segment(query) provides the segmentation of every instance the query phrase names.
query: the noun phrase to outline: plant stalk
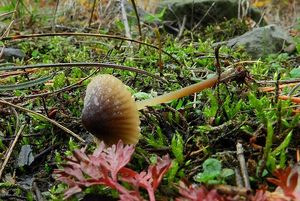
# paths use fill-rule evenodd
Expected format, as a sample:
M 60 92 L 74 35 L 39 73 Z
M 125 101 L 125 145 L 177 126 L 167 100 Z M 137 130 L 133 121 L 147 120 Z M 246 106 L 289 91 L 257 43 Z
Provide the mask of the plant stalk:
M 193 94 L 194 93 L 199 92 L 205 89 L 209 88 L 213 86 L 217 83 L 219 75 L 217 75 L 213 77 L 203 81 L 183 88 L 169 93 L 152 98 L 136 102 L 137 108 L 139 110 L 143 109 L 148 106 L 152 106 L 168 102 L 172 100 L 176 99 Z M 234 68 L 229 70 L 221 74 L 220 79 L 223 79 L 228 76 L 234 72 Z

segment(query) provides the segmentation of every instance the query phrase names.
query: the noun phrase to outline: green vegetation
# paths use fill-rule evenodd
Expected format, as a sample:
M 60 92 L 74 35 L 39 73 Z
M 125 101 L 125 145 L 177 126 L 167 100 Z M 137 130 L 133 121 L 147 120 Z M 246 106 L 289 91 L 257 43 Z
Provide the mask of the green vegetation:
M 203 172 L 197 174 L 194 179 L 198 182 L 212 184 L 216 184 L 225 183 L 226 181 L 229 177 L 233 177 L 234 173 L 235 172 L 231 169 L 227 168 L 222 169 L 222 165 L 220 161 L 216 159 L 210 158 L 206 160 L 205 160 L 203 164 Z
M 0 45 L 7 47 L 17 47 L 25 53 L 25 58 L 15 58 L 10 61 L 1 60 L 0 73 L 0 99 L 41 114 L 57 122 L 77 134 L 86 141 L 84 143 L 40 116 L 0 103 L 0 165 L 4 160 L 6 155 L 21 126 L 25 126 L 0 177 L 0 192 L 23 197 L 27 200 L 35 200 L 35 191 L 27 191 L 21 181 L 27 177 L 37 179 L 29 185 L 44 184 L 39 186 L 43 196 L 48 200 L 61 200 L 69 186 L 55 181 L 52 175 L 54 169 L 62 168 L 66 157 L 72 156 L 74 151 L 85 147 L 87 153 L 93 153 L 96 147 L 92 137 L 83 127 L 80 119 L 85 89 L 91 77 L 96 74 L 112 74 L 120 79 L 126 84 L 137 101 L 169 92 L 206 79 L 216 74 L 215 50 L 212 46 L 213 42 L 220 41 L 245 32 L 247 27 L 246 21 L 234 20 L 218 25 L 212 25 L 200 31 L 185 31 L 180 39 L 157 28 L 155 23 L 161 19 L 163 10 L 159 14 L 145 16 L 142 32 L 144 38 L 139 38 L 137 22 L 131 12 L 130 25 L 132 37 L 155 47 L 112 37 L 68 36 L 59 36 L 31 37 L 14 40 L 6 36 L 0 37 Z M 219 51 L 221 70 L 233 67 L 246 74 L 238 74 L 202 92 L 140 111 L 141 129 L 142 136 L 127 167 L 139 172 L 156 163 L 159 158 L 168 153 L 172 160 L 170 168 L 154 193 L 158 197 L 178 197 L 178 182 L 184 180 L 208 185 L 223 184 L 233 184 L 234 169 L 238 165 L 235 146 L 238 141 L 243 144 L 246 158 L 255 162 L 247 167 L 253 187 L 266 183 L 265 179 L 272 176 L 274 170 L 296 163 L 296 150 L 299 146 L 299 103 L 289 100 L 282 100 L 279 96 L 288 94 L 294 86 L 284 85 L 280 81 L 287 80 L 299 83 L 300 71 L 300 41 L 299 36 L 296 40 L 296 51 L 291 55 L 284 53 L 257 60 L 251 60 L 243 50 L 232 50 L 222 45 Z M 8 36 L 25 35 L 35 33 L 51 33 L 52 13 L 45 12 L 49 6 L 54 11 L 54 6 L 47 3 L 39 10 L 39 1 L 34 1 L 29 8 L 24 1 L 13 1 L 0 9 L 0 15 L 14 10 L 16 2 L 20 2 L 13 25 Z M 64 25 L 61 30 L 57 28 L 56 33 L 62 32 L 103 33 L 110 35 L 124 35 L 124 26 L 120 18 L 104 19 L 108 21 L 88 27 L 89 13 L 73 18 L 58 12 L 56 20 Z M 13 66 L 61 63 L 79 63 L 88 63 L 95 62 L 126 66 L 146 71 L 163 79 L 161 80 L 132 71 L 110 68 L 99 68 L 92 66 L 57 67 L 17 69 Z M 22 145 L 31 145 L 35 159 L 34 163 L 22 169 L 15 166 Z M 102 186 L 93 186 L 83 190 L 80 195 L 70 198 L 75 201 L 91 193 L 118 199 L 118 192 Z M 0 18 L 7 28 L 13 16 Z M 263 91 L 261 88 L 266 86 L 276 87 L 270 92 Z M 122 181 L 124 186 L 129 188 L 130 184 Z M 147 193 L 144 188 L 141 192 L 144 197 Z M 267 85 L 262 81 L 270 81 Z M 164 186 L 172 187 L 166 190 Z

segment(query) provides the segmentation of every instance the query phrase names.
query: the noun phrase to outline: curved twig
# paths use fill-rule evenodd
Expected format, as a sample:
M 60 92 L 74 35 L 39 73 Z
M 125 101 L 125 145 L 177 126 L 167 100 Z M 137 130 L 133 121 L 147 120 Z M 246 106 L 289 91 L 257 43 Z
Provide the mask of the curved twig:
M 126 70 L 142 74 L 149 76 L 162 81 L 166 81 L 165 80 L 158 76 L 152 74 L 144 70 L 138 69 L 137 68 L 120 65 L 115 64 L 103 63 L 84 63 L 79 62 L 81 63 L 64 63 L 44 64 L 27 65 L 23 66 L 8 66 L 2 67 L 1 66 L 0 71 L 9 70 L 25 69 L 38 68 L 43 68 L 58 67 L 62 68 L 81 67 L 90 67 L 107 68 L 111 68 L 123 70 Z
M 0 104 L 8 105 L 12 107 L 16 108 L 25 112 L 33 114 L 44 119 L 48 121 L 54 125 L 58 127 L 66 132 L 77 139 L 81 142 L 85 142 L 85 140 L 84 140 L 79 136 L 72 131 L 67 128 L 63 126 L 57 122 L 41 114 L 36 112 L 20 106 L 14 104 L 6 101 L 2 99 L 0 99 Z
M 128 38 L 120 36 L 112 35 L 101 34 L 85 33 L 46 33 L 42 34 L 38 34 L 24 35 L 20 35 L 4 37 L 0 40 L 1 41 L 21 39 L 30 38 L 44 37 L 53 36 L 82 36 L 91 37 L 108 38 L 128 41 L 140 44 L 159 50 L 159 48 L 154 45 L 144 42 L 133 39 Z M 181 66 L 186 66 L 180 62 L 174 57 L 169 53 L 163 50 L 162 51 L 163 53 L 167 55 L 171 58 L 178 64 Z
M 16 144 L 25 126 L 26 125 L 22 125 L 19 129 L 13 142 L 9 148 L 9 149 L 6 154 L 5 157 L 5 159 L 1 166 L 0 171 L 0 180 L 2 176 L 2 174 L 7 163 L 9 159 Z
M 59 89 L 51 92 L 40 93 L 36 94 L 32 94 L 25 96 L 20 96 L 8 97 L 4 97 L 1 99 L 6 100 L 10 100 L 21 99 L 21 100 L 33 98 L 42 97 L 50 95 L 52 95 L 65 91 L 69 90 L 74 88 L 81 87 L 81 83 L 93 76 L 93 75 L 99 71 L 99 69 L 98 69 L 86 77 L 73 84 L 70 85 Z

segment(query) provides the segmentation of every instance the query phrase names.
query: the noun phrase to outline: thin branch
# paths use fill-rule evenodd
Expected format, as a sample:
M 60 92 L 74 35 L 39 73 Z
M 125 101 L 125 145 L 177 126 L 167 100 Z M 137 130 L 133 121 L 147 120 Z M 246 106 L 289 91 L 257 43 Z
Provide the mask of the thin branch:
M 9 148 L 6 155 L 5 154 L 5 159 L 1 166 L 0 171 L 0 180 L 1 178 L 6 165 L 7 164 L 9 159 L 16 144 L 22 132 L 25 127 L 25 125 L 22 125 L 18 131 L 15 138 L 13 142 Z
M 16 108 L 11 108 L 11 109 L 14 114 L 16 118 L 16 123 L 15 128 L 19 128 L 20 123 L 20 119 L 18 114 L 16 110 L 14 109 Z M 17 131 L 18 132 L 16 129 L 14 135 L 17 135 Z
M 124 5 L 124 0 L 120 0 L 120 5 L 121 9 L 122 19 L 125 29 L 125 36 L 130 39 L 132 38 L 130 31 L 129 25 L 127 17 L 127 15 Z M 130 43 L 129 44 L 130 46 Z
M 300 80 L 298 77 L 297 79 L 289 80 L 282 80 L 278 81 L 279 84 L 285 84 L 296 83 L 300 82 Z M 276 80 L 263 80 L 259 81 L 255 81 L 259 84 L 276 84 L 277 82 Z
M 141 25 L 139 16 L 135 2 L 135 0 L 131 0 L 131 2 L 133 6 L 137 21 L 138 25 L 138 29 L 141 41 L 143 38 L 141 29 Z
M 3 17 L 7 15 L 13 14 L 15 11 L 11 11 L 9 12 L 5 12 L 7 13 L 0 14 L 0 17 Z
M 3 42 L 3 45 L 0 51 L 0 59 L 1 59 L 4 53 L 5 46 Z M 2 35 L 1 37 L 0 35 L 0 41 L 1 39 Z
M 93 3 L 92 11 L 90 17 L 88 24 L 88 27 L 90 27 L 92 22 L 92 19 L 94 14 L 96 3 L 97 0 L 94 0 Z
M 47 92 L 43 93 L 33 94 L 25 96 L 21 96 L 7 97 L 1 98 L 4 100 L 10 100 L 21 99 L 21 100 L 33 98 L 42 97 L 50 95 L 54 95 L 58 93 L 60 93 L 64 91 L 70 90 L 81 86 L 82 82 L 88 79 L 93 76 L 93 75 L 99 71 L 99 69 L 98 69 L 92 73 L 88 76 L 71 85 L 67 86 L 51 92 Z
M 292 96 L 295 91 L 300 87 L 300 83 L 299 83 L 295 85 L 288 94 L 287 96 Z
M 91 37 L 108 38 L 128 41 L 140 44 L 159 50 L 159 48 L 154 45 L 144 42 L 128 38 L 120 36 L 112 35 L 101 34 L 83 33 L 43 33 L 45 34 L 40 34 L 22 35 L 18 35 L 5 37 L 0 40 L 1 41 L 12 40 L 30 38 L 44 37 L 53 36 L 80 36 Z M 169 53 L 163 50 L 162 51 L 163 53 L 167 55 L 171 58 L 178 64 L 181 66 L 186 66 L 180 62 L 174 57 Z
M 9 70 L 25 69 L 38 68 L 43 68 L 58 67 L 62 68 L 81 67 L 90 67 L 107 68 L 111 68 L 123 70 L 126 70 L 142 74 L 152 77 L 161 81 L 165 81 L 161 77 L 154 75 L 144 70 L 138 69 L 137 68 L 120 65 L 115 64 L 103 63 L 83 63 L 79 62 L 81 63 L 64 63 L 44 64 L 29 65 L 21 66 L 10 66 L 2 67 L 1 66 L 0 71 Z
M 185 14 L 182 21 L 182 24 L 180 26 L 179 32 L 177 36 L 177 39 L 180 39 L 181 38 L 184 31 L 186 24 L 186 22 L 187 18 Z
M 198 27 L 209 13 L 210 11 L 214 6 L 216 2 L 213 2 L 211 6 L 210 7 L 199 21 L 192 29 L 192 32 Z
M 279 72 L 277 76 L 277 79 L 275 85 L 275 103 L 278 103 L 279 89 L 279 83 L 281 75 L 280 72 Z
M 240 188 L 241 188 L 245 185 L 243 185 L 243 181 L 241 175 L 240 174 L 240 170 L 238 168 L 234 168 L 235 174 L 236 186 Z
M 159 50 L 158 51 L 159 57 L 158 62 L 159 68 L 159 72 L 162 73 L 163 69 L 162 53 L 162 45 L 161 36 L 159 31 L 158 28 L 155 28 L 154 31 L 156 33 L 156 37 L 158 42 L 158 46 Z
M 52 32 L 56 32 L 55 31 L 56 17 L 59 4 L 60 0 L 56 0 L 55 10 L 54 11 L 52 23 Z
M 81 142 L 85 142 L 85 140 L 84 140 L 79 136 L 72 131 L 67 128 L 63 126 L 57 122 L 43 115 L 31 110 L 22 107 L 6 101 L 2 99 L 0 99 L 0 104 L 7 105 L 8 105 L 12 107 L 16 108 L 22 111 L 33 114 L 48 121 L 54 125 L 65 131 L 67 133 L 79 140 Z
M 38 183 L 34 181 L 33 183 L 32 190 L 34 190 L 36 196 L 36 200 L 39 201 L 43 201 L 44 200 L 40 190 L 37 184 Z
M 8 71 L 0 74 L 0 78 L 5 78 L 7 77 L 20 75 L 33 73 L 37 71 L 39 69 L 31 69 L 26 71 L 22 70 L 18 71 Z M 13 64 L 8 64 L 11 65 Z
M 12 20 L 2 35 L 1 37 L 0 35 L 0 41 L 4 38 L 9 34 L 10 29 L 14 22 L 14 20 Z
M 242 144 L 238 142 L 236 146 L 237 152 L 238 162 L 239 160 L 242 175 L 243 177 L 244 183 L 244 187 L 247 189 L 251 189 L 249 178 L 247 167 L 244 156 L 243 151 L 244 153 L 243 149 Z

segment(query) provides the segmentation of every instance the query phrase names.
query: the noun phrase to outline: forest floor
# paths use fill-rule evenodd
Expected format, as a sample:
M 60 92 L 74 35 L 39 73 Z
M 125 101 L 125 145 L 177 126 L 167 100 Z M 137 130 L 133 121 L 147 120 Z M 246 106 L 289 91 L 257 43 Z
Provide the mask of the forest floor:
M 299 92 L 300 80 L 300 40 L 297 26 L 288 28 L 295 36 L 296 50 L 291 54 L 273 54 L 258 60 L 251 59 L 243 50 L 233 50 L 223 46 L 214 49 L 212 45 L 220 36 L 224 40 L 231 38 L 233 33 L 243 33 L 251 29 L 242 18 L 192 31 L 185 30 L 180 38 L 167 33 L 158 23 L 161 14 L 146 15 L 141 19 L 142 25 L 140 30 L 134 12 L 128 14 L 132 40 L 123 35 L 126 31 L 121 16 L 114 7 L 103 3 L 101 12 L 90 15 L 94 3 L 82 1 L 77 5 L 67 3 L 59 6 L 54 19 L 56 1 L 38 1 L 30 4 L 21 3 L 17 6 L 9 3 L 0 9 L 0 21 L 5 27 L 0 43 L 4 47 L 14 47 L 25 53 L 24 58 L 0 59 L 0 200 L 62 200 L 67 197 L 71 200 L 207 200 L 294 200 L 300 197 L 297 166 L 300 156 Z M 111 74 L 122 81 L 136 100 L 140 101 L 183 88 L 217 76 L 215 83 L 202 91 L 161 104 L 139 110 L 141 138 L 135 146 L 126 146 L 120 143 L 112 148 L 96 145 L 92 136 L 83 126 L 81 120 L 85 90 L 92 77 L 99 74 Z M 233 69 L 232 73 L 223 80 L 217 75 L 227 71 Z M 224 28 L 222 33 L 216 32 L 220 27 Z

